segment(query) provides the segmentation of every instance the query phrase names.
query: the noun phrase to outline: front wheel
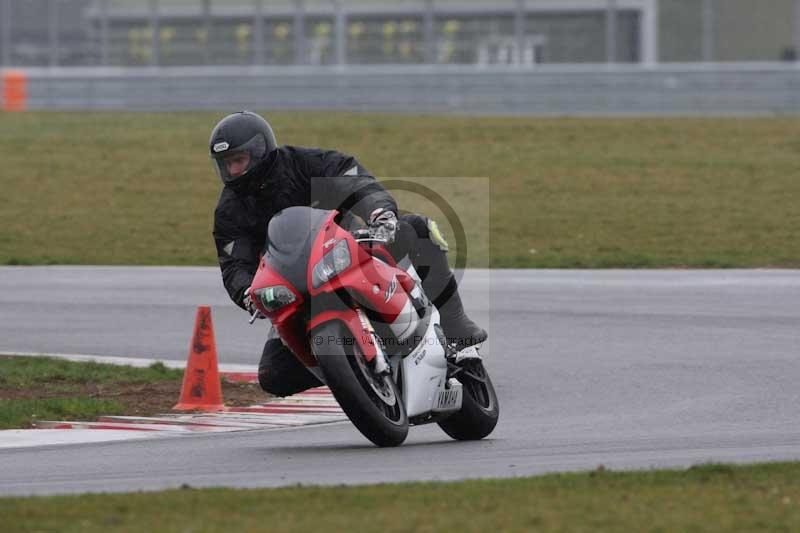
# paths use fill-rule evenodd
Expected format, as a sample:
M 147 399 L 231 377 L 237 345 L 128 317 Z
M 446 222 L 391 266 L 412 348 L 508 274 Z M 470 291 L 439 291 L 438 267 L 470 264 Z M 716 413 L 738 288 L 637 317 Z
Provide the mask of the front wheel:
M 365 360 L 362 351 L 350 332 L 343 324 L 337 321 L 332 321 L 321 325 L 312 332 L 313 337 L 322 341 L 319 345 L 312 343 L 312 349 L 328 385 L 339 404 L 352 422 L 362 434 L 375 444 L 382 447 L 399 446 L 405 439 L 408 432 L 408 420 L 403 401 L 391 375 L 378 375 L 373 370 L 373 365 Z
M 499 405 L 494 388 L 488 373 L 485 369 L 481 360 L 465 361 L 463 368 L 454 377 L 462 383 L 463 391 L 462 409 L 439 423 L 440 427 L 452 438 L 458 440 L 479 440 L 489 435 L 496 426 L 499 416 Z

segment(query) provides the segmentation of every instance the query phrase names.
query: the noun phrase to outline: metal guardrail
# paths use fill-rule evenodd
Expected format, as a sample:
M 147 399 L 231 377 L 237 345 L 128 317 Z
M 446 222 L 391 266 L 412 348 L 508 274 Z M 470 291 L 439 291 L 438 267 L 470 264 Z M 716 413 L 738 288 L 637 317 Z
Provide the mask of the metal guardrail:
M 649 68 L 617 65 L 553 66 L 524 69 L 509 67 L 406 66 L 334 67 L 246 67 L 26 69 L 26 109 L 81 110 L 227 110 L 245 108 L 265 110 L 351 110 L 366 111 L 551 115 L 646 115 L 747 114 L 789 115 L 800 114 L 800 67 L 791 63 L 738 64 L 672 64 Z

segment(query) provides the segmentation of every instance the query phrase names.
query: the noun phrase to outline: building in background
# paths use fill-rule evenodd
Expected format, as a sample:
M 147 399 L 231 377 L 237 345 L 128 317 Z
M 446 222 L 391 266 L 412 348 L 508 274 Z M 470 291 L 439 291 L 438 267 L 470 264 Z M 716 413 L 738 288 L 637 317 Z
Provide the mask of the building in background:
M 377 64 L 425 64 L 522 65 L 620 62 L 627 63 L 796 60 L 800 31 L 800 0 L 465 0 L 277 0 L 0 0 L 0 61 L 3 66 L 286 65 Z
M 792 0 L 659 0 L 659 61 L 664 62 L 724 61 L 777 61 L 794 59 L 800 40 L 800 2 Z

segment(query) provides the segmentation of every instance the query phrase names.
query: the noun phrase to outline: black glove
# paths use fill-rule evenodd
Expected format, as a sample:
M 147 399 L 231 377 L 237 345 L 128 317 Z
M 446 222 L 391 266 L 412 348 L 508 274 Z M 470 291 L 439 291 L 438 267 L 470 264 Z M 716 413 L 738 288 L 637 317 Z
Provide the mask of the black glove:
M 393 211 L 380 208 L 373 211 L 370 215 L 368 223 L 371 238 L 379 240 L 383 240 L 387 244 L 394 242 L 397 230 L 397 216 Z

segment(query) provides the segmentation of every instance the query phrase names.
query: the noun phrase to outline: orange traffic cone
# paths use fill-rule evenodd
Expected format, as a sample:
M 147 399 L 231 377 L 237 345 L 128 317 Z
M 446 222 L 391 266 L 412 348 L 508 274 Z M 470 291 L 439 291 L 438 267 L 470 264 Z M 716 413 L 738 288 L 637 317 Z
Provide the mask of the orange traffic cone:
M 2 75 L 2 100 L 0 100 L 0 109 L 7 111 L 23 111 L 27 108 L 28 90 L 27 75 L 24 71 L 14 70 L 6 70 Z
M 211 317 L 211 310 L 209 306 L 200 306 L 197 310 L 194 332 L 187 364 L 185 371 L 179 403 L 172 408 L 176 410 L 191 410 L 214 411 L 224 410 L 217 359 L 215 342 Z

